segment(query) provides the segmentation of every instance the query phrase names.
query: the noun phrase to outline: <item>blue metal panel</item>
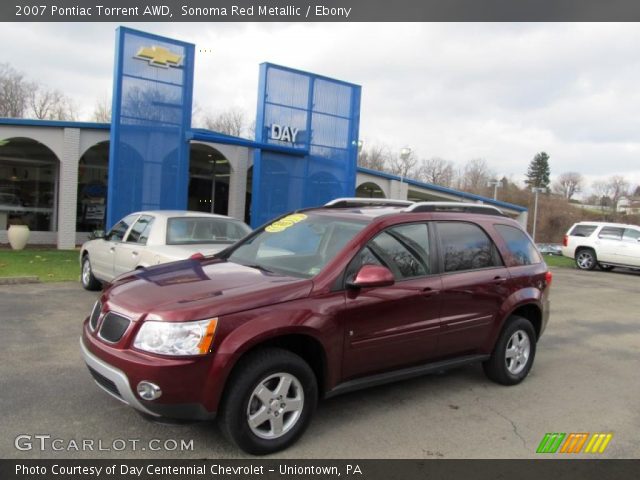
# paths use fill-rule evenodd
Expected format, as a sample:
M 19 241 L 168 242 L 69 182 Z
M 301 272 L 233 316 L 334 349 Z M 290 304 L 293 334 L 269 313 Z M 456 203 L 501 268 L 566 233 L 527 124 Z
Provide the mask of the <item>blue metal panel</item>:
M 119 27 L 116 34 L 116 48 L 107 205 L 107 228 L 132 211 L 147 209 L 186 209 L 189 178 L 189 146 L 186 137 L 191 120 L 194 56 L 194 45 L 126 28 Z
M 256 143 L 301 149 L 305 153 L 302 157 L 261 149 L 255 151 L 252 190 L 251 224 L 255 227 L 287 211 L 322 204 L 333 198 L 354 195 L 355 187 L 360 100 L 361 88 L 355 85 L 321 76 L 271 64 L 261 64 L 256 128 Z M 291 137 L 273 138 L 273 125 L 287 127 Z

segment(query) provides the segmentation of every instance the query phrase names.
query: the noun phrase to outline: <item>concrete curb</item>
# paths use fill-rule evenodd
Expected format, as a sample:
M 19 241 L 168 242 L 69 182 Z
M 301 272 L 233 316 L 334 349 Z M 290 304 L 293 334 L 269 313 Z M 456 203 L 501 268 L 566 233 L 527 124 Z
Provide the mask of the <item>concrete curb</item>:
M 28 284 L 41 283 L 38 276 L 22 276 L 20 277 L 0 277 L 0 285 L 13 285 Z

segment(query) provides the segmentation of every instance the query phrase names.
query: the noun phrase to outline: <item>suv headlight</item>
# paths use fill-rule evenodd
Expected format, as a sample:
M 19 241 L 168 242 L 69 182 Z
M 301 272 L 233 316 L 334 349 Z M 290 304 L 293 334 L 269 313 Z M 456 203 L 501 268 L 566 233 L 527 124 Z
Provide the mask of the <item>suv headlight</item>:
M 135 337 L 134 347 L 141 350 L 157 354 L 178 356 L 201 355 L 208 353 L 213 340 L 218 318 L 189 322 L 175 322 L 145 321 Z

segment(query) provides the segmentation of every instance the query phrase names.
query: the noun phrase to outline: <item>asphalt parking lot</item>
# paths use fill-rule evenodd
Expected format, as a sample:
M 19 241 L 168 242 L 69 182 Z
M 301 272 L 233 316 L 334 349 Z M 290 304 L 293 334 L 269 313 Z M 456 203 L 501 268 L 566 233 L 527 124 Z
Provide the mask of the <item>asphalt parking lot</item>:
M 479 365 L 349 394 L 322 402 L 306 435 L 292 448 L 276 456 L 284 458 L 534 458 L 536 448 L 546 432 L 613 432 L 614 436 L 602 458 L 640 458 L 640 272 L 585 272 L 569 269 L 554 269 L 551 321 L 540 342 L 533 370 L 523 384 L 513 387 L 496 386 L 485 378 Z M 240 458 L 243 453 L 226 443 L 213 424 L 160 424 L 147 421 L 131 409 L 108 396 L 95 385 L 80 358 L 78 343 L 82 320 L 88 313 L 98 294 L 86 292 L 76 283 L 0 286 L 0 432 L 0 458 Z M 18 435 L 31 435 L 32 450 L 16 450 L 15 440 Z M 85 439 L 94 440 L 94 451 L 76 451 L 72 445 Z M 43 452 L 35 435 L 49 435 Z M 187 451 L 173 448 L 183 440 L 194 449 Z M 66 450 L 52 451 L 52 439 L 61 439 L 55 445 Z M 150 451 L 163 445 L 172 450 Z

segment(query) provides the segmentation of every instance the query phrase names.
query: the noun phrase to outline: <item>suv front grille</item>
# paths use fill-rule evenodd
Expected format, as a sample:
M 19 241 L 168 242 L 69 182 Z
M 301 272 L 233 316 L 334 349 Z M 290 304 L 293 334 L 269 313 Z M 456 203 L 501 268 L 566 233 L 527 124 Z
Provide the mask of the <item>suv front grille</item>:
M 120 393 L 115 383 L 102 375 L 95 370 L 88 366 L 88 368 L 95 381 L 101 386 L 111 393 L 119 397 L 121 397 Z
M 108 312 L 105 316 L 102 322 L 99 334 L 100 337 L 108 342 L 114 343 L 120 340 L 130 324 L 130 319 L 112 312 Z
M 97 326 L 101 311 L 102 306 L 100 302 L 101 301 L 97 301 L 94 306 L 90 316 L 90 326 L 92 331 L 96 331 L 95 330 Z

